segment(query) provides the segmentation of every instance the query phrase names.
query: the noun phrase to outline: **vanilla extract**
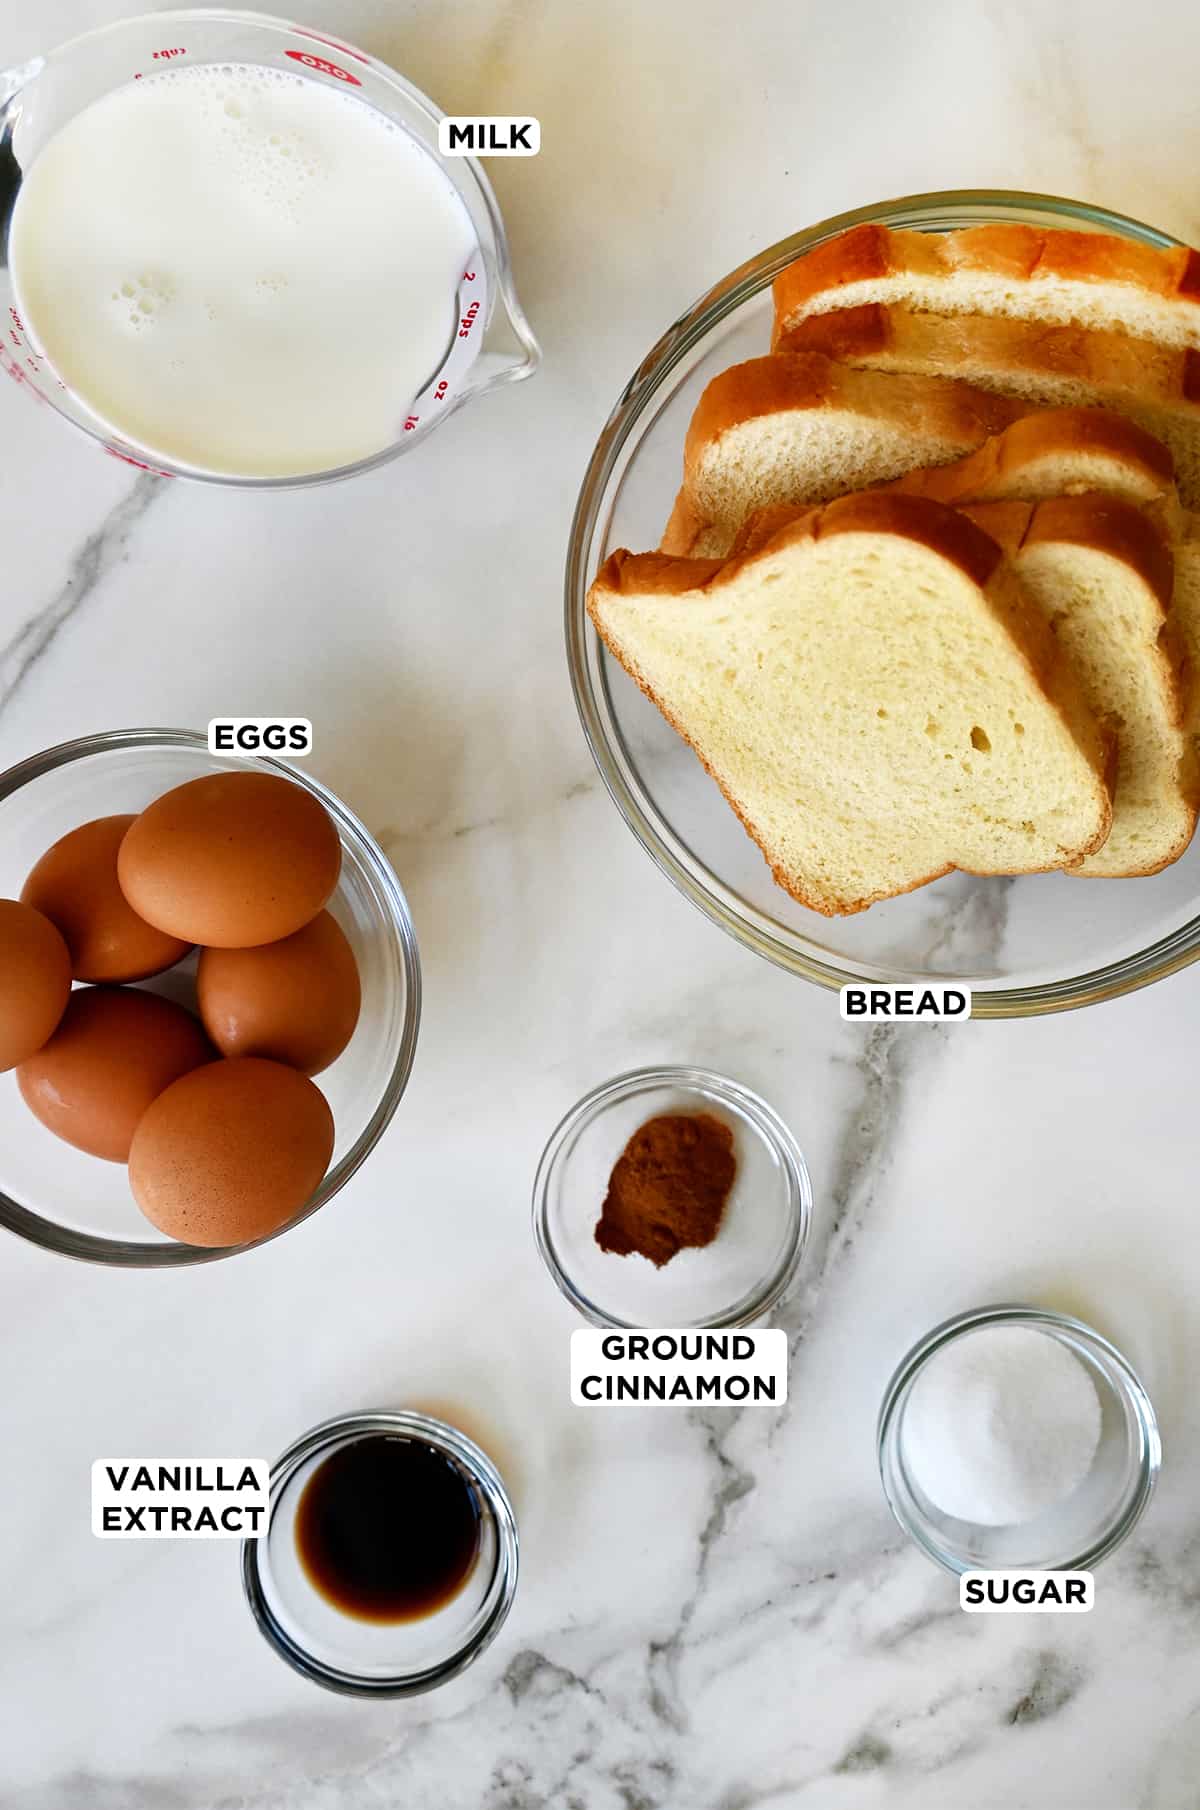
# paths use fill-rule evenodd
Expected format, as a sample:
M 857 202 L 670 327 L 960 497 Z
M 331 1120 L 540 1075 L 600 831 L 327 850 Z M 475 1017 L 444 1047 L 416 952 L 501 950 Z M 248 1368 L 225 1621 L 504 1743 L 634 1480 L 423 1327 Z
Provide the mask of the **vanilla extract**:
M 295 1544 L 301 1566 L 313 1587 L 337 1610 L 361 1620 L 383 1624 L 416 1620 L 440 1610 L 457 1595 L 471 1574 L 479 1551 L 481 1513 L 474 1487 L 453 1461 L 422 1440 L 375 1434 L 338 1448 L 313 1471 L 301 1494 L 295 1519 Z

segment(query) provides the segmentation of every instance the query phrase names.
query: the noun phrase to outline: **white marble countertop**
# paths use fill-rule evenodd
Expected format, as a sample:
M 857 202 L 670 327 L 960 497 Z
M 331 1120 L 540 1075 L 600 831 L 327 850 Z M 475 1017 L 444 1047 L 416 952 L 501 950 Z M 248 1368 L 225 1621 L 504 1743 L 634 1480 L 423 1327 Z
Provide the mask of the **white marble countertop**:
M 1132 9 L 1109 0 L 931 0 L 919 7 L 618 0 L 612 4 L 313 0 L 310 22 L 379 51 L 454 112 L 537 113 L 544 128 L 540 159 L 494 164 L 524 302 L 546 350 L 542 375 L 457 417 L 418 457 L 341 488 L 261 499 L 139 478 L 0 385 L 0 766 L 85 731 L 144 722 L 202 726 L 213 712 L 308 714 L 317 726 L 315 771 L 367 819 L 398 868 L 419 928 L 427 999 L 414 1079 L 382 1146 L 333 1206 L 283 1241 L 240 1260 L 176 1274 L 106 1272 L 4 1239 L 1 1264 L 0 1799 L 6 1810 L 980 1810 L 1194 1810 L 1200 1767 L 1199 1458 L 1195 1058 L 1200 970 L 1087 1015 L 936 1031 L 844 1028 L 832 1000 L 735 947 L 663 882 L 603 794 L 574 717 L 561 646 L 560 573 L 573 496 L 597 428 L 644 349 L 694 295 L 764 244 L 835 210 L 922 189 L 994 183 L 1090 197 L 1198 239 L 1200 14 L 1176 0 Z M 512 1484 L 521 1523 L 523 1576 L 513 1616 L 480 1664 L 438 1695 L 374 1707 L 326 1696 L 279 1664 L 248 1621 L 230 1544 L 100 1543 L 89 1534 L 88 1467 L 97 1453 L 278 1452 L 306 1425 L 343 1409 L 397 1402 L 439 1406 L 488 1444 Z M 659 1060 L 702 1061 L 758 1087 L 796 1129 L 815 1177 L 817 1220 L 804 1283 L 781 1314 L 795 1346 L 787 1411 L 575 1411 L 566 1395 L 570 1314 L 542 1271 L 527 1228 L 530 1177 L 546 1133 L 579 1092 L 622 1068 Z M 1168 1455 L 1158 1496 L 1082 1618 L 964 1618 L 952 1583 L 905 1543 L 886 1512 L 874 1465 L 874 1415 L 893 1363 L 931 1323 L 977 1302 L 1017 1295 L 1073 1306 L 1123 1343 L 1157 1399 Z M 4 0 L 0 63 L 126 11 L 121 0 Z

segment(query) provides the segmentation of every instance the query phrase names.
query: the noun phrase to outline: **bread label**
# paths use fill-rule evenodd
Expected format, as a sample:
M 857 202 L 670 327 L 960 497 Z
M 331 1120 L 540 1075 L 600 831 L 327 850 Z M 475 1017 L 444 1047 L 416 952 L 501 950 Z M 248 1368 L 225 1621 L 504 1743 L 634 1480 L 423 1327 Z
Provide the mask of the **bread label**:
M 843 1020 L 868 1023 L 887 1022 L 942 1022 L 971 1017 L 971 989 L 961 985 L 909 986 L 869 986 L 853 984 L 842 987 L 840 995 L 840 1014 Z
M 778 1406 L 787 1401 L 788 1337 L 781 1328 L 748 1332 L 661 1329 L 621 1332 L 583 1329 L 572 1333 L 570 1359 L 571 1401 L 576 1405 L 664 1404 L 685 1407 L 702 1404 Z
M 1093 1574 L 1088 1571 L 1031 1571 L 1011 1570 L 967 1571 L 960 1576 L 960 1608 L 967 1613 L 1080 1613 L 1089 1611 L 1094 1607 L 1095 1591 Z
M 267 1533 L 269 1513 L 270 1465 L 263 1459 L 194 1459 L 186 1460 L 164 1459 L 98 1459 L 92 1464 L 91 1489 L 92 1532 L 98 1538 L 258 1538 Z

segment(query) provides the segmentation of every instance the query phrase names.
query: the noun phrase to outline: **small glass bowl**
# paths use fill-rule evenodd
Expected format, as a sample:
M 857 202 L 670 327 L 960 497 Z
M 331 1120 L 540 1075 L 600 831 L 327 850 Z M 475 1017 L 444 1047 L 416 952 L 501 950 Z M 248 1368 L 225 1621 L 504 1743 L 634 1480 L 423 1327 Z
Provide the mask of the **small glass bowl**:
M 905 1358 L 887 1386 L 878 1424 L 878 1461 L 885 1495 L 898 1524 L 931 1559 L 951 1572 L 1000 1569 L 1090 1570 L 1119 1545 L 1135 1525 L 1149 1501 L 1161 1463 L 1161 1442 L 1153 1406 L 1132 1367 L 1114 1346 L 1082 1321 L 1047 1309 L 1001 1304 L 968 1311 L 935 1327 Z M 914 1383 L 927 1361 L 951 1341 L 995 1325 L 1029 1328 L 1060 1340 L 1087 1369 L 1100 1399 L 1102 1414 L 1100 1443 L 1088 1477 L 1070 1497 L 1029 1522 L 1009 1526 L 980 1526 L 942 1513 L 907 1473 L 904 1455 L 904 1414 Z
M 580 1100 L 555 1129 L 540 1160 L 533 1188 L 533 1227 L 539 1251 L 559 1290 L 590 1323 L 607 1328 L 746 1326 L 768 1314 L 782 1298 L 794 1278 L 808 1234 L 812 1204 L 811 1186 L 803 1155 L 785 1124 L 763 1100 L 739 1083 L 702 1069 L 668 1067 L 637 1070 L 606 1082 Z M 620 1256 L 600 1250 L 594 1235 L 611 1171 L 631 1135 L 650 1118 L 663 1113 L 709 1111 L 733 1128 L 738 1169 L 718 1236 L 707 1248 L 682 1250 L 660 1270 L 639 1254 Z
M 351 943 L 362 982 L 362 1009 L 354 1035 L 342 1056 L 316 1079 L 334 1115 L 336 1139 L 332 1162 L 319 1187 L 299 1213 L 269 1237 L 279 1237 L 328 1202 L 352 1176 L 378 1140 L 400 1101 L 413 1063 L 420 1013 L 420 971 L 415 934 L 405 897 L 389 862 L 365 828 L 337 798 L 300 768 L 265 757 L 210 756 L 204 737 L 187 730 L 133 729 L 89 736 L 36 755 L 0 775 L 0 896 L 17 896 L 33 864 L 60 836 L 95 817 L 139 811 L 163 792 L 200 775 L 241 769 L 277 773 L 317 797 L 335 824 L 342 844 L 342 870 L 329 908 Z M 27 1111 L 12 1074 L 0 1076 L 0 1225 L 49 1250 L 120 1267 L 160 1267 L 214 1261 L 253 1245 L 203 1248 L 172 1241 L 146 1222 L 131 1195 L 125 1166 L 92 1157 L 57 1138 Z M 190 1005 L 195 954 L 143 986 Z
M 494 1639 L 512 1606 L 517 1584 L 519 1557 L 517 1527 L 510 1499 L 495 1467 L 475 1442 L 444 1422 L 415 1411 L 371 1411 L 335 1418 L 318 1425 L 298 1439 L 272 1467 L 270 1521 L 266 1536 L 242 1543 L 242 1576 L 246 1599 L 261 1633 L 281 1658 L 310 1681 L 347 1696 L 387 1698 L 417 1695 L 445 1683 L 469 1666 Z M 480 1515 L 480 1546 L 474 1566 L 458 1593 L 442 1608 L 418 1620 L 382 1625 L 347 1616 L 323 1600 L 303 1574 L 294 1539 L 295 1516 L 307 1478 L 334 1450 L 378 1434 L 415 1440 L 432 1447 L 457 1469 L 474 1494 Z
M 982 878 L 958 872 L 850 917 L 827 919 L 801 906 L 776 885 L 761 854 L 700 763 L 638 686 L 606 652 L 586 612 L 587 589 L 613 549 L 657 547 L 680 481 L 685 434 L 700 394 L 718 372 L 770 350 L 773 277 L 815 245 L 864 222 L 937 233 L 998 223 L 1110 233 L 1140 246 L 1171 247 L 1179 242 L 1144 223 L 1077 201 L 1030 193 L 962 189 L 886 201 L 823 221 L 769 247 L 714 285 L 648 351 L 615 404 L 585 473 L 571 532 L 565 583 L 565 626 L 569 668 L 582 727 L 605 785 L 626 822 L 666 877 L 708 917 L 757 954 L 828 989 L 851 983 L 967 983 L 973 990 L 973 1017 L 1021 1017 L 1090 1005 L 1156 981 L 1200 958 L 1200 836 L 1180 860 L 1157 876 L 1102 884 L 1059 874 Z

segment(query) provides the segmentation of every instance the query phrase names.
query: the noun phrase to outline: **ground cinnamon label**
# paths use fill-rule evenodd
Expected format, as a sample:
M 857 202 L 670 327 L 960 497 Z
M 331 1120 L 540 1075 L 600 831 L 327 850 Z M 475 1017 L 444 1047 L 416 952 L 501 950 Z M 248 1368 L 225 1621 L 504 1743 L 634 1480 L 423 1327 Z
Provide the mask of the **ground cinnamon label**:
M 619 1256 L 637 1252 L 661 1268 L 683 1248 L 707 1245 L 715 1238 L 736 1173 L 732 1129 L 713 1114 L 661 1114 L 644 1123 L 630 1138 L 613 1169 L 594 1238 L 601 1249 Z

